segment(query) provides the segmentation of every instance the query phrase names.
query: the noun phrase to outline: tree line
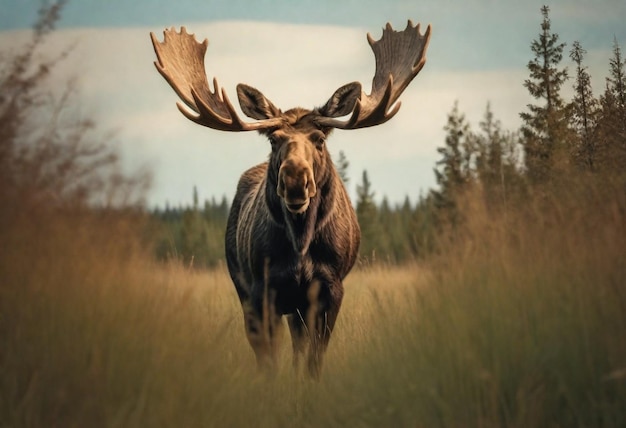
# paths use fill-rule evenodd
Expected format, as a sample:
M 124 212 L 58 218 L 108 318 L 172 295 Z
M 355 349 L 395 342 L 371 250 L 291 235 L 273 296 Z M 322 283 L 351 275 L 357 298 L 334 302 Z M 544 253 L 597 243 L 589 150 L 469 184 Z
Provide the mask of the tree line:
M 491 215 L 497 216 L 518 208 L 533 196 L 556 197 L 581 180 L 601 186 L 608 180 L 624 180 L 626 168 L 626 86 L 625 63 L 618 40 L 614 39 L 605 86 L 599 96 L 594 94 L 588 69 L 585 64 L 585 50 L 579 41 L 574 41 L 567 52 L 566 45 L 552 29 L 548 6 L 542 6 L 540 32 L 530 45 L 533 56 L 527 66 L 530 76 L 522 83 L 536 102 L 519 113 L 523 123 L 519 130 L 505 130 L 488 102 L 477 130 L 473 129 L 455 102 L 447 117 L 445 142 L 437 149 L 440 156 L 434 169 L 438 188 L 421 195 L 413 203 L 407 195 L 403 203 L 392 206 L 384 196 L 381 203 L 376 203 L 374 190 L 367 173 L 363 171 L 356 189 L 357 198 L 354 202 L 362 232 L 361 258 L 364 263 L 379 261 L 399 263 L 423 258 L 438 252 L 442 242 L 458 238 L 464 223 L 463 201 L 469 194 L 480 197 Z M 167 232 L 156 247 L 159 258 L 176 255 L 185 262 L 200 266 L 212 266 L 223 258 L 222 240 L 227 210 L 227 201 L 208 201 L 200 208 L 194 195 L 194 205 L 186 208 L 157 210 L 153 213 Z M 349 185 L 349 161 L 341 151 L 335 164 L 345 184 Z M 574 96 L 569 102 L 561 95 L 567 82 L 573 86 Z M 567 53 L 574 66 L 572 74 L 562 60 Z
M 151 234 L 151 239 L 154 244 L 154 250 L 156 258 L 161 261 L 167 261 L 176 260 L 189 267 L 202 268 L 214 267 L 224 261 L 224 239 L 226 224 L 230 206 L 225 196 L 219 201 L 214 198 L 206 200 L 200 205 L 197 188 L 194 186 L 192 195 L 193 205 L 184 207 L 171 207 L 167 204 L 164 209 L 157 208 L 152 211 Z

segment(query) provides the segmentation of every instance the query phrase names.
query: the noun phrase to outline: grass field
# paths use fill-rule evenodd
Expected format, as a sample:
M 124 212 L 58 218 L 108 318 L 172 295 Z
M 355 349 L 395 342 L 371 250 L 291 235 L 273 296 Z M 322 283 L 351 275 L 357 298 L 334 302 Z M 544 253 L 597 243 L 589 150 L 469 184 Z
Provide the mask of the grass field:
M 560 207 L 549 217 L 512 216 L 495 223 L 477 208 L 464 243 L 425 263 L 400 267 L 376 266 L 356 270 L 346 280 L 346 295 L 319 383 L 292 372 L 289 337 L 286 331 L 278 374 L 272 377 L 257 373 L 252 351 L 246 342 L 239 303 L 224 269 L 198 273 L 177 265 L 160 265 L 150 261 L 136 241 L 126 238 L 135 226 L 124 221 L 87 218 L 37 220 L 26 217 L 4 233 L 0 275 L 0 427 L 179 427 L 244 426 L 273 427 L 368 427 L 391 426 L 432 427 L 626 427 L 626 286 L 624 200 L 616 200 L 583 212 Z

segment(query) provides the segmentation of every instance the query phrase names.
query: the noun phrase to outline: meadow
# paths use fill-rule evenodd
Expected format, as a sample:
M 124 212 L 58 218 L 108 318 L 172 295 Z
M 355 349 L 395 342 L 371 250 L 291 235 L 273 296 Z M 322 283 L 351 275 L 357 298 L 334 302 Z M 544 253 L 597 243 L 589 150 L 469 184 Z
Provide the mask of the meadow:
M 609 201 L 592 192 L 581 199 L 580 191 L 574 201 L 535 198 L 525 209 L 493 217 L 482 204 L 469 201 L 465 210 L 468 225 L 463 240 L 427 260 L 399 266 L 380 264 L 356 268 L 347 278 L 345 299 L 327 355 L 321 380 L 317 383 L 291 370 L 291 345 L 286 328 L 278 373 L 273 376 L 257 373 L 253 353 L 246 342 L 239 303 L 225 268 L 200 271 L 175 263 L 155 263 L 136 234 L 137 220 L 130 216 L 107 213 L 42 214 L 34 210 L 12 216 L 6 208 L 2 213 L 3 248 L 0 263 L 0 427 L 172 427 L 250 426 L 267 427 L 401 426 L 422 427 L 626 427 L 626 263 L 626 199 L 621 193 Z
M 75 90 L 71 80 L 54 96 L 45 79 L 66 54 L 42 59 L 38 54 L 42 41 L 53 29 L 65 2 L 44 2 L 30 42 L 16 53 L 4 52 L 0 74 L 0 298 L 0 427 L 521 427 L 626 427 L 626 211 L 623 61 L 616 38 L 609 79 L 594 111 L 578 98 L 588 95 L 580 48 L 574 110 L 551 98 L 549 108 L 534 106 L 525 120 L 523 140 L 501 129 L 488 107 L 479 134 L 472 132 L 455 105 L 444 129 L 448 133 L 435 171 L 439 188 L 421 200 L 414 221 L 390 221 L 364 235 L 408 237 L 413 251 L 400 265 L 361 262 L 345 281 L 345 297 L 319 383 L 292 369 L 290 342 L 286 330 L 278 370 L 272 375 L 258 372 L 244 333 L 241 308 L 224 266 L 196 270 L 189 265 L 198 252 L 167 262 L 155 260 L 156 235 L 140 196 L 148 177 L 121 175 L 116 154 L 92 131 L 99 120 L 87 117 L 72 97 Z M 556 67 L 564 52 L 556 37 L 541 37 L 540 43 L 552 56 L 531 62 L 531 88 L 549 85 L 557 95 L 565 74 Z M 182 254 L 184 249 L 168 236 L 162 254 Z M 549 30 L 548 7 L 544 7 L 542 28 Z M 364 190 L 360 206 L 374 196 Z M 367 231 L 367 216 L 359 215 L 363 231 Z M 221 246 L 221 239 L 211 241 L 211 250 Z M 392 223 L 405 228 L 392 234 Z M 521 160 L 515 146 L 525 151 Z

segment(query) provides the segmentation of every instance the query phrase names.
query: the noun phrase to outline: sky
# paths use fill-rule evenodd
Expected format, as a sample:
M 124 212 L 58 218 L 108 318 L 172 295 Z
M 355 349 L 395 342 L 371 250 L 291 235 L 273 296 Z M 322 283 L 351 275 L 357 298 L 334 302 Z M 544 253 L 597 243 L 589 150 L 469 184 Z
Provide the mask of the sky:
M 57 29 L 50 37 L 45 50 L 51 55 L 73 45 L 71 55 L 56 67 L 48 85 L 53 90 L 71 78 L 78 83 L 77 114 L 93 116 L 103 133 L 115 132 L 114 140 L 127 171 L 150 169 L 154 182 L 146 198 L 150 206 L 190 204 L 194 185 L 201 199 L 232 197 L 240 174 L 246 169 L 267 159 L 270 145 L 257 133 L 228 133 L 201 127 L 185 119 L 174 106 L 178 98 L 154 68 L 155 57 L 148 34 L 154 31 L 160 39 L 164 28 L 183 25 L 200 40 L 209 39 L 206 67 L 209 80 L 215 76 L 234 101 L 236 85 L 241 82 L 256 87 L 284 111 L 295 106 L 310 108 L 324 104 L 338 87 L 358 79 L 368 93 L 374 71 L 374 57 L 364 37 L 368 32 L 378 40 L 387 21 L 397 29 L 403 29 L 408 19 L 433 26 L 426 66 L 401 96 L 402 108 L 392 120 L 376 128 L 348 131 L 336 130 L 329 140 L 328 146 L 334 158 L 341 149 L 350 161 L 350 192 L 353 197 L 363 170 L 367 170 L 378 200 L 385 196 L 393 203 L 401 203 L 407 195 L 413 201 L 436 185 L 433 170 L 438 159 L 437 147 L 444 145 L 446 117 L 456 101 L 475 130 L 488 102 L 505 129 L 514 130 L 520 127 L 519 113 L 534 101 L 522 85 L 528 74 L 526 65 L 532 58 L 530 43 L 540 33 L 541 5 L 549 4 L 553 31 L 567 44 L 562 65 L 574 72 L 567 53 L 576 39 L 588 52 L 585 59 L 596 95 L 603 90 L 614 38 L 626 50 L 626 4 L 623 0 L 515 1 L 489 0 L 452 1 L 448 0 L 254 0 L 180 0 L 167 2 L 160 0 L 70 0 L 64 9 Z M 0 51 L 13 51 L 25 42 L 42 0 L 0 0 Z M 572 79 L 562 89 L 566 99 L 572 91 Z

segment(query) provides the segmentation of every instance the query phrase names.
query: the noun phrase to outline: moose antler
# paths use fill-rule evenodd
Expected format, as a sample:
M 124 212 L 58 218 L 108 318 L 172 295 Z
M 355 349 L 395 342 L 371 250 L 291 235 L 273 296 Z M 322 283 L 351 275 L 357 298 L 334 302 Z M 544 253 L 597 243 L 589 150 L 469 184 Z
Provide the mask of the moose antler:
M 240 104 L 245 114 L 260 121 L 251 123 L 242 121 L 235 110 L 224 89 L 219 88 L 217 80 L 213 78 L 213 92 L 209 86 L 203 65 L 208 43 L 207 39 L 200 43 L 182 27 L 179 33 L 173 28 L 164 31 L 164 42 L 159 42 L 154 33 L 150 33 L 158 61 L 154 65 L 192 112 L 177 103 L 179 110 L 189 119 L 199 124 L 215 129 L 227 131 L 261 131 L 282 125 L 281 112 L 256 89 L 240 84 L 237 88 Z M 329 101 L 331 107 L 319 109 L 316 120 L 319 125 L 332 128 L 353 129 L 375 126 L 391 119 L 399 110 L 401 103 L 396 101 L 404 90 L 424 66 L 431 30 L 430 24 L 424 34 L 420 34 L 420 23 L 416 27 L 409 19 L 406 29 L 400 32 L 395 31 L 388 22 L 380 40 L 374 41 L 368 32 L 367 37 L 375 56 L 376 68 L 370 96 L 361 92 L 361 84 L 355 82 L 338 89 Z M 352 112 L 350 118 L 344 121 L 335 118 Z
M 404 90 L 423 67 L 426 61 L 426 53 L 430 38 L 431 26 L 427 27 L 425 34 L 420 34 L 420 23 L 415 26 L 409 19 L 406 29 L 401 32 L 395 31 L 388 22 L 380 40 L 374 41 L 369 32 L 367 35 L 368 41 L 374 53 L 376 62 L 376 69 L 372 84 L 372 90 L 370 95 L 362 93 L 355 105 L 350 118 L 346 121 L 342 121 L 329 117 L 320 117 L 317 122 L 324 126 L 345 129 L 355 129 L 373 126 L 384 123 L 393 117 L 399 110 L 401 103 L 394 104 Z
M 193 112 L 183 107 L 181 103 L 177 103 L 179 110 L 189 119 L 197 123 L 214 129 L 228 131 L 246 131 L 268 129 L 281 123 L 281 119 L 273 118 L 259 121 L 252 123 L 243 122 L 238 115 L 223 88 L 220 90 L 216 78 L 213 79 L 213 91 L 210 90 L 205 71 L 204 60 L 208 44 L 207 38 L 201 43 L 197 42 L 193 34 L 188 34 L 184 26 L 178 34 L 173 27 L 164 31 L 164 42 L 159 42 L 154 33 L 150 33 L 153 45 L 158 61 L 154 63 L 157 69 L 183 101 Z

